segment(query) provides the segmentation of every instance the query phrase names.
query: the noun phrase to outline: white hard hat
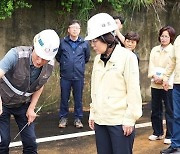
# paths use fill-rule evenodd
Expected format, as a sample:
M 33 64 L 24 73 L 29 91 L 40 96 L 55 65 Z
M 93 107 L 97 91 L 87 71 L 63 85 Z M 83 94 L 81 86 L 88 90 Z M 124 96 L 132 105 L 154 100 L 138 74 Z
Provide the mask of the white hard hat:
M 57 34 L 54 30 L 50 29 L 45 29 L 47 30 L 44 30 L 39 33 L 35 36 L 33 41 L 34 43 L 34 49 L 36 54 L 43 59 L 48 60 L 52 60 L 55 56 L 57 54 L 60 42 L 59 36 Z
M 109 14 L 105 13 L 100 13 L 98 14 L 97 14 L 92 17 L 88 20 L 87 26 L 87 30 L 88 34 L 85 38 L 85 40 L 91 40 L 96 38 L 100 36 L 113 31 L 117 29 L 118 29 L 118 27 L 114 19 Z

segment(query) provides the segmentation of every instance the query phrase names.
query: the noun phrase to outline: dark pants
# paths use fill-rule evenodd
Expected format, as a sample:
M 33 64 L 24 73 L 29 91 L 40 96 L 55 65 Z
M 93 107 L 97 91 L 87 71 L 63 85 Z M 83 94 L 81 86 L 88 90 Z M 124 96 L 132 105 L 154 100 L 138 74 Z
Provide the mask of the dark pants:
M 133 145 L 134 141 L 135 133 L 135 129 L 130 136 L 124 136 L 124 131 L 123 133 L 122 125 L 113 126 L 99 125 L 95 124 L 95 135 L 96 139 L 97 153 L 100 154 L 132 154 Z
M 20 131 L 22 129 L 25 124 L 26 126 L 27 121 L 26 112 L 29 105 L 28 103 L 21 106 L 22 107 L 14 108 L 7 108 L 3 106 L 3 112 L 1 116 L 0 114 L 0 134 L 1 138 L 0 147 L 0 154 L 8 154 L 9 152 L 9 145 L 11 140 L 10 133 L 10 118 L 13 114 L 15 119 Z M 32 123 L 24 129 L 21 133 L 22 142 L 23 146 L 23 154 L 37 154 L 37 149 L 36 138 L 34 128 L 34 124 Z M 15 137 L 14 135 L 13 139 Z
M 154 130 L 153 135 L 154 135 L 158 136 L 163 135 L 163 103 L 164 101 L 165 110 L 166 128 L 166 133 L 165 138 L 166 138 L 170 139 L 172 136 L 173 127 L 172 129 L 173 119 L 173 108 L 172 93 L 172 89 L 171 89 L 167 91 L 163 90 L 164 89 L 159 89 L 151 88 L 151 93 L 152 99 L 151 103 L 152 107 L 152 112 L 151 117 L 153 132 Z
M 174 115 L 173 130 L 172 141 L 171 139 L 172 143 L 171 146 L 175 148 L 180 148 L 180 84 L 175 84 L 173 90 L 173 99 Z
M 83 78 L 80 80 L 67 80 L 63 78 L 62 77 L 60 81 L 61 91 L 61 97 L 60 108 L 59 117 L 67 117 L 69 110 L 69 100 L 71 91 L 71 87 L 73 91 L 74 103 L 74 117 L 82 119 L 83 115 L 82 104 L 82 98 L 84 82 L 84 78 Z

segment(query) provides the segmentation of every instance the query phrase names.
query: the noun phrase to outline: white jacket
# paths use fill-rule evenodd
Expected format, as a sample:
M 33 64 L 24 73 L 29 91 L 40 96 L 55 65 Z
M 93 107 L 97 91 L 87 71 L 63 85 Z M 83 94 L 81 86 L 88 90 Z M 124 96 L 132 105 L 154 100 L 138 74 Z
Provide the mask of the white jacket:
M 142 102 L 139 83 L 139 71 L 137 59 L 135 54 L 124 48 L 119 45 L 117 45 L 112 54 L 105 67 L 104 66 L 104 62 L 100 59 L 100 55 L 96 55 L 93 67 L 91 85 L 91 94 L 92 102 L 90 105 L 90 115 L 89 119 L 100 125 L 123 125 L 134 126 L 137 119 L 141 118 L 142 112 Z

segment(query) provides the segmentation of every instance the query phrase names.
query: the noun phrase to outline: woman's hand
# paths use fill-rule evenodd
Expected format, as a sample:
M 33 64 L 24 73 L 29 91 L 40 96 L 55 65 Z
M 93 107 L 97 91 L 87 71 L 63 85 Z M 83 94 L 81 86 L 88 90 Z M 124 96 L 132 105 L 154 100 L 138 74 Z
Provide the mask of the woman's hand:
M 126 126 L 124 125 L 122 126 L 124 133 L 125 136 L 129 136 L 133 131 L 134 130 L 134 126 Z
M 162 85 L 164 90 L 167 91 L 168 91 L 169 87 L 169 83 L 167 81 L 163 81 L 163 85 Z
M 93 131 L 94 129 L 94 120 L 89 120 L 88 123 L 89 121 L 89 126 Z
M 158 84 L 162 84 L 163 83 L 162 79 L 155 75 L 153 77 L 154 83 Z

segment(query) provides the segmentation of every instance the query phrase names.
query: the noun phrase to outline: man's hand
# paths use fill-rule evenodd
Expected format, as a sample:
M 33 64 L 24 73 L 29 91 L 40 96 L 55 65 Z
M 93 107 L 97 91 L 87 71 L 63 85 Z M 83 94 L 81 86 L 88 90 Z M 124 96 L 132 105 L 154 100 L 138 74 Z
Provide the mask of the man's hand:
M 34 121 L 36 117 L 36 112 L 35 114 L 34 109 L 29 107 L 26 113 L 26 115 L 28 119 L 28 125 Z
M 89 126 L 93 131 L 94 129 L 94 120 L 89 120 L 88 123 L 89 121 Z
M 167 91 L 168 91 L 169 87 L 169 83 L 167 81 L 163 81 L 163 85 L 162 85 L 164 90 Z
M 134 130 L 134 126 L 126 126 L 124 125 L 122 126 L 124 133 L 125 136 L 129 136 L 133 131 Z

